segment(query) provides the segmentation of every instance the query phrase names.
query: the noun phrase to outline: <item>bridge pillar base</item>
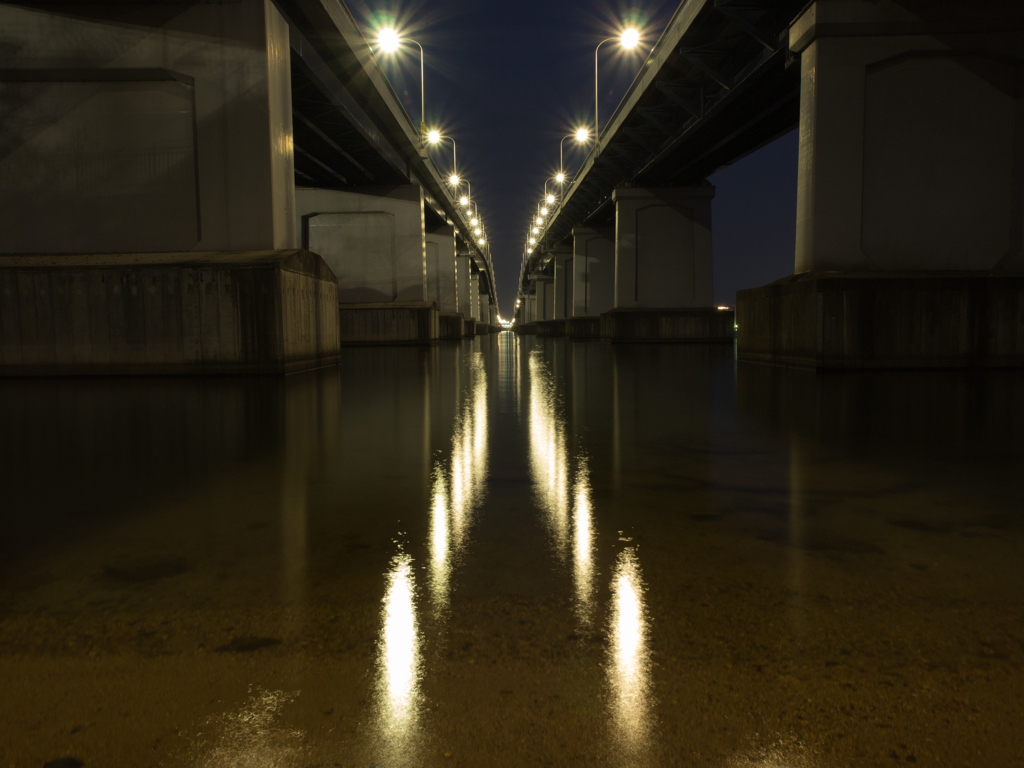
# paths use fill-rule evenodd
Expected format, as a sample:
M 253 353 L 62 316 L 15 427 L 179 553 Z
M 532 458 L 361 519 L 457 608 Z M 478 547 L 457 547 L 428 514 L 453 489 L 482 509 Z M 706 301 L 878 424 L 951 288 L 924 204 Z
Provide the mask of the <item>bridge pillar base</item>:
M 434 302 L 388 302 L 373 304 L 343 304 L 339 307 L 341 345 L 432 344 L 439 338 L 439 315 Z
M 551 337 L 560 337 L 566 335 L 567 320 L 552 320 L 538 321 L 536 324 L 537 330 L 536 332 L 538 336 Z
M 0 377 L 286 374 L 336 364 L 339 351 L 336 278 L 318 255 L 298 250 L 201 253 L 192 252 L 100 255 L 29 255 L 0 257 Z
M 801 273 L 762 287 L 737 293 L 738 355 L 740 360 L 819 369 L 1024 368 L 1024 275 L 1007 276 L 987 272 L 833 273 Z
M 601 335 L 601 322 L 600 318 L 581 317 L 582 318 L 572 318 L 566 321 L 566 329 L 565 334 L 568 338 L 577 339 L 598 339 Z
M 465 330 L 466 322 L 462 315 L 457 313 L 446 313 L 439 315 L 439 338 L 446 339 L 460 340 L 466 335 Z
M 734 313 L 730 310 L 721 310 L 713 308 L 679 308 L 643 309 L 614 309 L 600 317 L 601 338 L 612 342 L 681 342 L 704 343 L 732 343 L 734 339 Z

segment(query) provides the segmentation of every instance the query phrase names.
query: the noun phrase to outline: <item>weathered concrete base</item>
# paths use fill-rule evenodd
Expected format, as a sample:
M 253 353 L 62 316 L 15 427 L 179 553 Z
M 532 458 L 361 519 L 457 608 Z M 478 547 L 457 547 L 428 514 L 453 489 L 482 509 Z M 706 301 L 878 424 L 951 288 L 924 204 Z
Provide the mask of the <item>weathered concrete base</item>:
M 555 337 L 566 336 L 566 330 L 567 320 L 544 320 L 536 323 L 536 333 L 538 336 Z
M 471 318 L 465 318 L 463 326 L 463 338 L 471 338 L 475 337 L 477 332 L 476 321 Z
M 97 255 L 29 255 L 0 257 L 0 376 L 282 374 L 336 364 L 339 350 L 336 278 L 319 255 L 300 250 L 199 253 L 193 252 Z
M 345 345 L 431 344 L 439 338 L 439 314 L 434 302 L 390 302 L 370 304 L 343 304 L 339 306 L 340 330 L 340 343 Z
M 600 318 L 595 317 L 593 318 L 581 317 L 583 318 L 572 318 L 566 321 L 566 326 L 565 335 L 570 338 L 581 339 L 595 339 L 600 338 L 601 332 L 601 325 Z
M 534 322 L 528 323 L 518 323 L 514 325 L 512 330 L 516 333 L 523 335 L 537 335 L 538 331 L 538 323 Z
M 760 288 L 741 291 L 737 293 L 738 353 L 741 360 L 816 368 L 1024 368 L 1024 275 L 1010 276 L 983 272 L 849 273 L 826 272 L 795 275 Z
M 719 310 L 714 308 L 682 309 L 673 308 L 659 309 L 614 309 L 600 316 L 601 338 L 615 342 L 681 342 L 704 343 L 732 343 L 734 339 L 734 313 L 730 310 Z
M 448 339 L 461 340 L 465 334 L 465 321 L 463 317 L 459 312 L 452 314 L 439 314 L 439 338 L 444 339 Z

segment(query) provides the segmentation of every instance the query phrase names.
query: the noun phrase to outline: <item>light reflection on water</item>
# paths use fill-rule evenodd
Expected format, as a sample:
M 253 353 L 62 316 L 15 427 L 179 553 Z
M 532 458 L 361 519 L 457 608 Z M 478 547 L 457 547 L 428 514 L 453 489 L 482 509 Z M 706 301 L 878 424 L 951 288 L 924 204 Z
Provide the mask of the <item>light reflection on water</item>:
M 628 547 L 620 553 L 614 569 L 611 587 L 612 595 L 611 626 L 611 663 L 609 667 L 609 683 L 612 694 L 611 705 L 615 736 L 625 756 L 637 758 L 646 746 L 649 733 L 650 687 L 650 662 L 647 644 L 648 624 L 641 571 L 635 547 Z
M 487 373 L 482 356 L 476 352 L 470 363 L 470 395 L 458 414 L 452 444 L 450 471 L 446 471 L 442 461 L 435 464 L 431 491 L 430 576 L 431 597 L 435 614 L 448 607 L 450 582 L 454 560 L 464 547 L 474 513 L 483 501 L 488 469 L 488 442 Z
M 420 663 L 420 647 L 415 604 L 415 582 L 411 556 L 401 553 L 394 558 L 387 576 L 387 588 L 383 602 L 379 662 L 379 733 L 384 751 L 393 759 L 409 759 L 416 746 L 414 737 L 418 721 L 420 698 L 419 686 L 421 674 Z
M 586 626 L 590 624 L 594 608 L 593 587 L 593 538 L 591 508 L 591 492 L 588 466 L 585 457 L 580 457 L 575 479 L 573 517 L 574 539 L 574 582 L 576 601 L 576 614 L 581 625 Z
M 552 536 L 557 554 L 564 558 L 567 545 L 569 520 L 568 462 L 565 424 L 556 411 L 555 389 L 551 376 L 540 352 L 534 352 L 529 359 L 530 388 L 529 427 L 530 461 L 535 491 L 540 505 L 546 514 L 546 522 Z

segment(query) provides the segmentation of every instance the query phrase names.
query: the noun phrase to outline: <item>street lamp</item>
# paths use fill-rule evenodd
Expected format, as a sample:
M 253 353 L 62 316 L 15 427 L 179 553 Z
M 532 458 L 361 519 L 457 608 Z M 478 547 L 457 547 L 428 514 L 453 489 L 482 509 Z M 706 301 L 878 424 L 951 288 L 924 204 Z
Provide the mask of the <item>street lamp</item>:
M 453 171 L 448 180 L 451 187 L 457 187 L 461 183 L 457 170 L 457 149 L 455 140 L 451 137 L 442 135 L 437 129 L 431 130 L 427 133 L 427 140 L 429 144 L 440 144 L 443 140 L 451 141 L 453 148 Z
M 555 179 L 559 184 L 564 183 L 565 179 L 564 168 L 564 141 L 568 139 L 573 138 L 577 143 L 582 144 L 586 142 L 589 138 L 589 132 L 587 128 L 583 127 L 579 127 L 573 133 L 566 136 L 560 141 L 560 170 Z
M 422 46 L 416 41 L 409 38 L 403 38 L 394 28 L 384 28 L 378 34 L 378 44 L 384 53 L 395 53 L 404 42 L 414 43 L 420 49 L 421 77 L 421 144 L 426 135 L 425 118 L 425 97 L 424 54 Z
M 623 49 L 628 50 L 632 50 L 639 44 L 640 36 L 639 31 L 633 28 L 627 28 L 619 37 L 609 38 L 600 42 L 595 50 L 595 142 L 599 139 L 600 131 L 599 131 L 598 108 L 599 101 L 598 84 L 598 52 L 601 46 L 607 42 L 618 40 Z

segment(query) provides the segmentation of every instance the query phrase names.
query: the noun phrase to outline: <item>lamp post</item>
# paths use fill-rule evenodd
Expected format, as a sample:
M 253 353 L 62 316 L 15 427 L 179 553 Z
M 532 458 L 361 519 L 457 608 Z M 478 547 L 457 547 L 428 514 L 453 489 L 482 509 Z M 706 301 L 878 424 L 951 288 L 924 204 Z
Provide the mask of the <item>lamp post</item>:
M 600 135 L 598 113 L 599 100 L 598 81 L 598 51 L 603 44 L 610 41 L 619 40 L 623 48 L 627 50 L 632 50 L 639 42 L 639 33 L 636 29 L 630 28 L 624 31 L 620 36 L 606 39 L 600 42 L 595 50 L 595 142 L 597 142 Z
M 421 122 L 420 127 L 421 145 L 426 137 L 425 114 L 425 76 L 423 47 L 417 41 L 400 36 L 398 32 L 392 28 L 387 28 L 380 31 L 378 35 L 378 44 L 385 53 L 395 53 L 403 42 L 409 42 L 415 44 L 420 49 L 421 79 Z
M 565 179 L 564 166 L 564 141 L 571 138 L 575 139 L 576 142 L 581 144 L 586 142 L 589 138 L 589 131 L 584 126 L 576 129 L 573 134 L 566 135 L 560 142 L 560 169 L 559 174 L 555 178 L 559 183 L 563 183 Z
M 445 140 L 451 141 L 453 148 L 453 170 L 448 180 L 451 186 L 457 188 L 460 183 L 457 168 L 457 153 L 456 142 L 452 137 L 442 135 L 436 130 L 432 130 L 427 133 L 427 140 L 429 144 L 438 144 Z

